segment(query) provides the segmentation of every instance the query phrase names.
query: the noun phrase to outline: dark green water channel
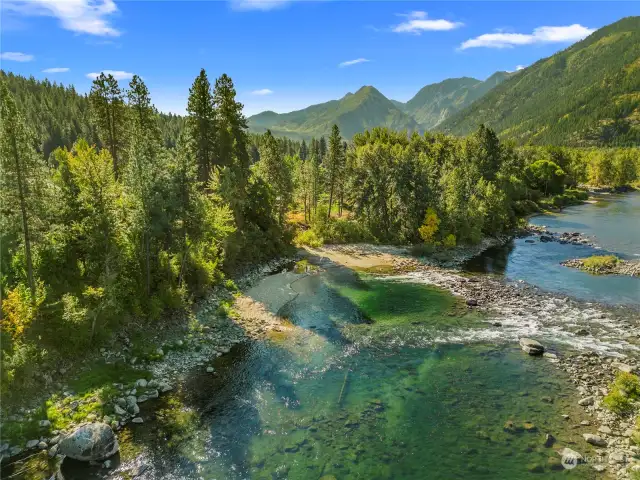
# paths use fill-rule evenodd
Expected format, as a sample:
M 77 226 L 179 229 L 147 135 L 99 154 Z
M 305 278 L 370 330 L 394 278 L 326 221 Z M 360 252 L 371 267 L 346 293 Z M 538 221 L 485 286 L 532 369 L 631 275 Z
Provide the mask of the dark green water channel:
M 574 407 L 575 399 L 566 379 L 545 359 L 528 357 L 513 346 L 476 345 L 405 346 L 407 333 L 420 326 L 420 331 L 482 328 L 482 322 L 446 293 L 425 286 L 357 278 L 347 270 L 339 269 L 300 279 L 292 285 L 299 295 L 281 311 L 297 326 L 293 333 L 241 346 L 216 361 L 217 376 L 193 373 L 158 417 L 132 429 L 132 439 L 148 468 L 142 478 L 263 479 L 285 478 L 294 479 L 463 479 L 577 478 L 590 478 L 590 467 L 583 466 L 564 472 L 556 450 L 568 446 L 586 455 L 591 452 L 575 425 L 584 419 Z M 342 334 L 352 328 L 369 334 L 351 338 L 384 338 L 379 342 L 350 341 Z M 547 432 L 558 438 L 554 447 L 544 447 Z M 504 427 L 511 420 L 513 428 Z

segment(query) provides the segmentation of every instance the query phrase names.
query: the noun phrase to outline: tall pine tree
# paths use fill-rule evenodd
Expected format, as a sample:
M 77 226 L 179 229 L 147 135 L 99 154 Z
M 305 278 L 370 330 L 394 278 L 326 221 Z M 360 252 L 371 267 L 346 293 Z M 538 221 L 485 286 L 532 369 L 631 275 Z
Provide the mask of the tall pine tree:
M 187 107 L 188 116 L 187 121 L 187 130 L 191 145 L 198 167 L 198 178 L 204 187 L 210 179 L 211 170 L 216 163 L 216 115 L 213 96 L 211 90 L 211 86 L 205 70 L 201 69 L 199 76 L 195 79 L 190 91 Z
M 103 145 L 108 148 L 112 158 L 114 174 L 118 176 L 122 168 L 123 154 L 126 147 L 126 140 L 127 110 L 124 100 L 124 95 L 120 88 L 116 79 L 111 74 L 107 75 L 101 73 L 93 82 L 89 97 L 92 117 L 97 127 L 99 137 Z

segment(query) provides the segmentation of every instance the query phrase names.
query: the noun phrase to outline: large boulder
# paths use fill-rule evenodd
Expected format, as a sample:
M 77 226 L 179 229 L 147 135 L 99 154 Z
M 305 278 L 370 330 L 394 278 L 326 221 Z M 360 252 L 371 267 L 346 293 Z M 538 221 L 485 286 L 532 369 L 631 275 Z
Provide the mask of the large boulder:
M 58 453 L 79 461 L 102 461 L 112 456 L 118 451 L 119 447 L 117 439 L 110 426 L 104 423 L 88 423 L 80 426 L 73 432 L 63 438 L 59 444 Z
M 519 343 L 523 351 L 524 351 L 530 355 L 542 355 L 544 352 L 544 346 L 537 341 L 532 339 L 522 337 L 524 338 L 520 338 Z

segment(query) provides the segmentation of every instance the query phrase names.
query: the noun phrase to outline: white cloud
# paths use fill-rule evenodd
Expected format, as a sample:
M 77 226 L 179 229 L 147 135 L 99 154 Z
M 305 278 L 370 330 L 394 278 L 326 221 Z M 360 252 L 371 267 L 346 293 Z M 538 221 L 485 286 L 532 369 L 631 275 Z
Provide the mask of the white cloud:
M 524 65 L 518 65 L 512 70 L 505 70 L 509 73 L 513 73 L 517 71 L 523 70 L 523 69 L 527 67 Z
M 351 66 L 356 64 L 370 62 L 370 60 L 365 58 L 359 58 L 353 60 L 341 62 L 338 66 L 342 68 L 342 67 L 346 67 Z
M 275 93 L 271 90 L 266 88 L 265 89 L 261 89 L 253 91 L 250 93 L 253 95 L 263 96 L 272 94 Z
M 24 62 L 28 62 L 34 59 L 34 55 L 27 54 L 20 52 L 4 52 L 0 54 L 0 59 L 8 61 Z
M 419 35 L 422 31 L 446 31 L 455 29 L 464 25 L 460 22 L 453 22 L 442 19 L 427 19 L 427 13 L 423 11 L 414 11 L 407 14 L 400 14 L 400 16 L 406 17 L 406 21 L 393 27 L 392 30 L 397 33 L 410 33 Z
M 2 8 L 19 14 L 30 16 L 51 16 L 59 19 L 63 28 L 74 32 L 102 36 L 119 36 L 121 32 L 112 27 L 107 17 L 116 13 L 118 9 L 113 0 L 4 0 Z
M 54 67 L 52 68 L 48 68 L 41 71 L 44 73 L 64 73 L 69 71 L 70 69 L 66 67 Z
M 293 0 L 229 0 L 231 5 L 233 9 L 238 10 L 257 10 L 266 11 L 282 7 L 286 5 Z
M 476 48 L 480 47 L 493 48 L 511 48 L 515 46 L 527 45 L 539 43 L 548 43 L 573 42 L 581 40 L 595 31 L 579 24 L 574 24 L 567 26 L 544 26 L 536 28 L 531 34 L 511 33 L 496 32 L 496 33 L 484 34 L 466 41 L 461 44 L 460 49 Z
M 106 75 L 111 75 L 117 80 L 124 80 L 131 79 L 134 74 L 129 72 L 123 71 L 108 70 L 104 70 L 97 73 L 89 73 L 85 76 L 90 79 L 96 79 L 102 72 Z

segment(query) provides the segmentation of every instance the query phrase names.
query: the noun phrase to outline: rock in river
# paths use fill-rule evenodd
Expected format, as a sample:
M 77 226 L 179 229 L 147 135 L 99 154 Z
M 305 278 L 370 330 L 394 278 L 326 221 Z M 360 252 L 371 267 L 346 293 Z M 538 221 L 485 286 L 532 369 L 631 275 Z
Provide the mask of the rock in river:
M 608 443 L 604 439 L 597 435 L 586 433 L 588 434 L 583 434 L 583 436 L 586 442 L 590 444 L 595 446 L 606 447 Z
M 102 423 L 92 423 L 79 426 L 75 431 L 65 437 L 59 444 L 58 453 L 63 454 L 73 459 L 81 461 L 101 461 L 106 459 L 113 455 L 118 451 L 119 447 L 116 436 L 109 425 Z
M 519 342 L 521 346 L 523 351 L 524 351 L 530 355 L 542 355 L 544 352 L 544 346 L 537 341 L 532 339 L 522 337 L 524 338 L 520 338 Z

